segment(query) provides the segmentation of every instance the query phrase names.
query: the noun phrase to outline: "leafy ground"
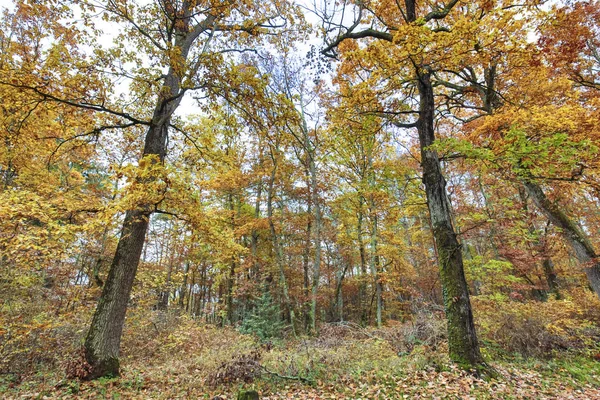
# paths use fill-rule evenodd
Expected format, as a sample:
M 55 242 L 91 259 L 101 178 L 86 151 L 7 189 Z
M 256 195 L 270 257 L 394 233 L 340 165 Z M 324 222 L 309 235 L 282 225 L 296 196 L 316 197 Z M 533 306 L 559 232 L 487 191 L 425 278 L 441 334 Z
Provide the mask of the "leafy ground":
M 509 356 L 505 352 L 499 353 L 487 344 L 484 348 L 498 373 L 498 378 L 487 382 L 459 370 L 449 362 L 443 332 L 443 323 L 438 319 L 394 325 L 381 329 L 364 329 L 352 324 L 323 325 L 319 338 L 288 339 L 261 344 L 254 336 L 242 334 L 231 328 L 219 328 L 175 315 L 154 313 L 149 316 L 135 315 L 129 318 L 123 346 L 122 377 L 86 382 L 66 378 L 65 372 L 75 361 L 76 346 L 69 348 L 73 335 L 81 340 L 82 330 L 73 328 L 72 335 L 64 334 L 68 327 L 62 326 L 63 335 L 54 338 L 56 346 L 53 357 L 39 359 L 31 374 L 0 374 L 0 396 L 7 399 L 28 398 L 87 398 L 160 399 L 183 398 L 232 399 L 240 389 L 256 389 L 264 399 L 335 399 L 339 398 L 370 399 L 438 398 L 445 399 L 600 399 L 600 362 L 596 361 L 594 352 L 566 350 L 546 358 Z

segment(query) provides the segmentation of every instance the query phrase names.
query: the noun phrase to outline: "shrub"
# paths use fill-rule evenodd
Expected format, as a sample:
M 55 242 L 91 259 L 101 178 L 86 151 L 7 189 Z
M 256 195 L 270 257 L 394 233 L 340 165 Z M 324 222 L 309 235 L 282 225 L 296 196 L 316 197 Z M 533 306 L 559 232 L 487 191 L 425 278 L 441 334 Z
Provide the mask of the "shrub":
M 253 350 L 251 353 L 235 356 L 229 361 L 224 362 L 218 367 L 216 371 L 209 376 L 207 381 L 210 387 L 216 387 L 220 385 L 239 382 L 249 383 L 262 374 L 262 368 L 260 364 L 261 354 L 259 350 Z
M 281 311 L 279 305 L 274 302 L 269 292 L 266 291 L 258 300 L 252 313 L 244 319 L 240 329 L 242 333 L 254 334 L 263 341 L 273 338 L 280 337 L 285 324 L 281 319 Z
M 398 325 L 388 327 L 378 330 L 377 334 L 389 342 L 396 350 L 400 354 L 407 353 L 411 353 L 417 346 L 424 345 L 434 350 L 447 340 L 446 322 L 442 313 L 438 312 L 430 312 L 424 311 L 416 314 L 413 319 Z
M 569 298 L 562 300 L 550 300 L 546 302 L 530 302 L 524 303 L 508 300 L 500 301 L 482 296 L 474 299 L 476 321 L 479 326 L 480 335 L 487 340 L 509 353 L 517 353 L 527 357 L 550 357 L 555 351 L 572 350 L 581 350 L 594 347 L 600 337 L 600 328 L 593 322 L 589 320 L 586 312 L 579 302 Z

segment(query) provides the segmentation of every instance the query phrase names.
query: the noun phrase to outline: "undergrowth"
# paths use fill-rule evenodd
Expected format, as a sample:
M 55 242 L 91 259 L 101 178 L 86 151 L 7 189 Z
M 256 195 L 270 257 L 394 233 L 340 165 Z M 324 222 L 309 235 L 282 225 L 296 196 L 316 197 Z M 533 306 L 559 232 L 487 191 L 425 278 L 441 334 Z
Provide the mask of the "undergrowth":
M 286 338 L 272 342 L 255 335 L 242 333 L 230 327 L 221 328 L 173 313 L 155 312 L 149 313 L 134 309 L 128 315 L 122 350 L 123 374 L 117 378 L 83 382 L 65 377 L 65 370 L 81 346 L 83 331 L 75 327 L 84 322 L 81 318 L 61 318 L 46 328 L 35 326 L 34 337 L 23 336 L 20 343 L 10 342 L 3 349 L 27 345 L 40 347 L 31 352 L 32 359 L 9 364 L 11 352 L 3 352 L 3 370 L 0 376 L 0 397 L 64 398 L 233 398 L 240 389 L 256 389 L 265 398 L 318 398 L 411 398 L 415 396 L 449 398 L 466 395 L 479 399 L 532 398 L 600 398 L 600 368 L 598 342 L 598 301 L 586 295 L 541 303 L 493 303 L 486 298 L 474 299 L 478 326 L 485 356 L 499 372 L 499 379 L 484 382 L 458 369 L 448 360 L 444 318 L 442 312 L 423 312 L 402 323 L 391 321 L 382 329 L 364 328 L 352 323 L 321 324 L 319 337 Z

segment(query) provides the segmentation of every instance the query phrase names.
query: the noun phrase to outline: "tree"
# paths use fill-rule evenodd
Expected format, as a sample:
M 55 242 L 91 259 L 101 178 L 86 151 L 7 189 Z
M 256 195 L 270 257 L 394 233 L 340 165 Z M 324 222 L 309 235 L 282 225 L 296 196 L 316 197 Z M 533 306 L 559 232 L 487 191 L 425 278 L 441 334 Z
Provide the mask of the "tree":
M 431 148 L 436 138 L 436 106 L 432 78 L 436 70 L 445 68 L 442 61 L 445 56 L 435 51 L 461 51 L 460 46 L 455 46 L 451 40 L 452 35 L 461 32 L 461 16 L 457 1 L 451 0 L 442 6 L 428 10 L 426 6 L 419 8 L 414 0 L 407 0 L 402 8 L 399 3 L 392 5 L 385 3 L 356 3 L 354 10 L 355 19 L 351 25 L 345 26 L 332 20 L 328 11 L 323 14 L 324 30 L 329 33 L 331 26 L 336 33 L 323 50 L 324 54 L 334 56 L 336 48 L 344 58 L 341 72 L 350 70 L 354 64 L 366 62 L 367 67 L 374 71 L 376 63 L 389 66 L 396 64 L 393 68 L 402 77 L 391 80 L 389 90 L 399 90 L 398 85 L 413 84 L 419 98 L 417 110 L 374 108 L 374 112 L 402 115 L 417 115 L 416 121 L 396 122 L 397 126 L 404 128 L 416 128 L 418 132 L 424 183 L 433 232 L 438 252 L 438 262 L 443 290 L 449 337 L 449 349 L 451 358 L 464 368 L 483 369 L 484 364 L 475 330 L 460 248 L 452 222 L 450 207 L 445 189 L 446 185 L 437 152 Z M 365 49 L 360 49 L 357 44 L 345 44 L 349 42 L 365 39 Z M 387 100 L 379 99 L 382 103 Z
M 174 122 L 174 114 L 186 93 L 192 90 L 216 91 L 228 84 L 222 81 L 225 55 L 229 51 L 245 51 L 257 45 L 264 35 L 275 29 L 286 27 L 298 14 L 290 5 L 278 3 L 219 3 L 186 1 L 153 2 L 143 6 L 125 0 L 108 2 L 105 6 L 85 1 L 74 1 L 71 6 L 78 7 L 85 21 L 93 21 L 96 13 L 122 28 L 111 49 L 95 48 L 92 55 L 78 62 L 68 57 L 63 64 L 82 78 L 92 71 L 101 77 L 106 70 L 105 82 L 111 82 L 114 89 L 116 82 L 109 78 L 110 74 L 131 78 L 130 89 L 134 98 L 140 95 L 140 101 L 133 107 L 110 98 L 110 91 L 100 90 L 88 94 L 63 91 L 58 81 L 50 85 L 36 86 L 28 81 L 29 76 L 24 72 L 22 79 L 1 83 L 28 91 L 33 97 L 106 114 L 116 121 L 112 124 L 96 128 L 94 132 L 137 126 L 145 126 L 144 144 L 138 163 L 138 173 L 131 184 L 150 187 L 160 181 L 161 169 L 167 153 L 169 130 L 178 129 Z M 129 296 L 143 247 L 150 216 L 161 200 L 161 193 L 150 193 L 148 197 L 139 199 L 127 209 L 116 251 L 96 310 L 85 343 L 87 361 L 92 367 L 89 378 L 119 374 L 119 347 Z M 131 71 L 124 70 L 123 65 L 128 62 L 136 64 Z M 90 37 L 98 32 L 91 24 Z

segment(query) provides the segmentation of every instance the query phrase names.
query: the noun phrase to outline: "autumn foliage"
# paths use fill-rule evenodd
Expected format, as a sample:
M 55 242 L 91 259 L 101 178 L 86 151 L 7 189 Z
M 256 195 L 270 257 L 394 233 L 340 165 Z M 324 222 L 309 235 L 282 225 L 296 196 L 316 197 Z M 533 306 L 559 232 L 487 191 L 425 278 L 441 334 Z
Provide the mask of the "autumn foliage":
M 256 390 L 267 398 L 456 398 L 600 398 L 600 64 L 600 1 L 481 1 L 347 1 L 308 5 L 283 0 L 227 2 L 204 0 L 16 1 L 1 10 L 0 34 L 0 398 L 120 395 L 124 398 L 233 398 L 240 387 Z

